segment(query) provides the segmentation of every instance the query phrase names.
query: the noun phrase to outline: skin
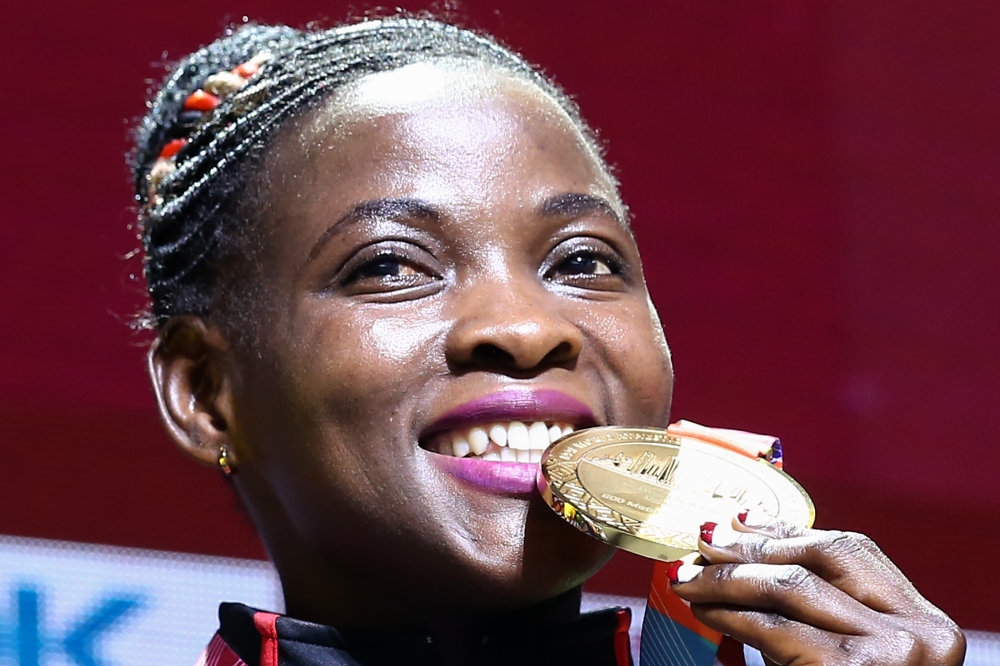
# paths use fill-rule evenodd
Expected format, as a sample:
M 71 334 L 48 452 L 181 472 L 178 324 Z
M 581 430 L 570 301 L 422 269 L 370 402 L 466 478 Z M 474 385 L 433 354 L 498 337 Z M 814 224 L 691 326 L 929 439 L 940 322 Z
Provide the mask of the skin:
M 705 624 L 761 651 L 769 663 L 785 666 L 809 666 L 823 664 L 874 665 L 963 664 L 965 653 L 965 637 L 954 622 L 919 594 L 902 573 L 869 538 L 858 533 L 804 529 L 780 523 L 754 529 L 733 518 L 730 537 L 714 544 L 699 540 L 699 549 L 705 565 L 690 581 L 672 586 L 677 595 L 690 602 L 695 616 Z
M 484 492 L 460 482 L 434 464 L 434 454 L 420 447 L 420 435 L 435 419 L 464 402 L 510 388 L 557 389 L 586 403 L 601 424 L 667 425 L 673 384 L 669 352 L 643 280 L 640 259 L 612 178 L 567 115 L 536 86 L 482 65 L 441 60 L 363 78 L 281 132 L 265 163 L 265 207 L 253 224 L 254 260 L 224 278 L 225 288 L 251 295 L 252 315 L 221 302 L 212 317 L 179 316 L 165 325 L 150 352 L 150 373 L 165 425 L 184 451 L 211 465 L 224 444 L 236 473 L 232 478 L 279 570 L 290 616 L 338 626 L 411 625 L 431 632 L 447 663 L 463 663 L 483 624 L 503 616 L 544 618 L 578 613 L 579 586 L 611 556 L 609 548 L 564 524 L 541 501 Z M 771 608 L 728 578 L 702 585 L 709 624 L 732 628 L 734 611 L 711 606 L 718 600 L 761 611 L 739 611 L 741 617 L 773 616 Z M 802 566 L 827 556 L 847 569 L 856 556 L 817 540 L 789 557 Z M 812 649 L 812 633 L 772 639 L 779 663 L 831 663 L 793 660 Z M 785 586 L 774 595 L 806 605 L 816 601 L 817 590 Z M 875 568 L 863 574 L 876 585 L 897 589 L 906 581 Z M 768 565 L 751 571 L 758 589 L 782 580 Z M 762 643 L 766 622 L 741 629 L 744 640 Z M 920 645 L 942 643 L 940 632 L 915 637 Z M 764 561 L 761 555 L 739 555 L 733 561 Z

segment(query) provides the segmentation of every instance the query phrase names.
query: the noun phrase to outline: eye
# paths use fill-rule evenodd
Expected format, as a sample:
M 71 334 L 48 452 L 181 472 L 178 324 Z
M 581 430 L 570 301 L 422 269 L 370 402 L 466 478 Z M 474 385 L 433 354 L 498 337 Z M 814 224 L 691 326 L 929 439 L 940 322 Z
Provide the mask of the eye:
M 388 278 L 407 278 L 421 275 L 422 273 L 399 257 L 389 256 L 384 256 L 372 260 L 360 266 L 352 276 L 354 280 Z
M 550 252 L 549 257 L 543 266 L 545 278 L 557 284 L 584 290 L 603 292 L 617 292 L 626 289 L 628 282 L 628 264 L 614 247 L 602 239 L 591 237 L 574 237 L 558 245 Z
M 578 251 L 569 256 L 554 268 L 553 274 L 558 275 L 611 275 L 614 271 L 607 261 L 605 261 L 591 252 L 583 251 Z
M 383 298 L 416 298 L 441 285 L 443 267 L 429 251 L 411 243 L 392 240 L 366 246 L 353 255 L 337 273 L 329 286 L 348 296 L 361 295 Z

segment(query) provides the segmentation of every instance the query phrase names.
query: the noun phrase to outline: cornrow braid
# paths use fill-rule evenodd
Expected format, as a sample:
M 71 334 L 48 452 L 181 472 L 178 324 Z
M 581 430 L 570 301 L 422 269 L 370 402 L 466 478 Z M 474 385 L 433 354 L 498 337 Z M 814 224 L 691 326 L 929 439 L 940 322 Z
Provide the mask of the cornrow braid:
M 208 314 L 215 297 L 216 269 L 246 228 L 246 211 L 253 207 L 253 185 L 260 159 L 279 129 L 291 118 L 319 105 L 330 93 L 363 76 L 437 58 L 460 57 L 495 65 L 534 83 L 557 102 L 579 128 L 597 157 L 602 154 L 572 99 L 519 56 L 485 36 L 437 21 L 399 17 L 361 22 L 320 31 L 300 31 L 281 26 L 246 25 L 228 31 L 223 38 L 183 59 L 165 80 L 137 130 L 132 162 L 139 213 L 138 226 L 145 253 L 144 272 L 151 300 L 150 326 L 160 326 L 176 314 Z M 255 59 L 265 63 L 238 85 L 226 86 L 227 95 L 212 96 L 211 108 L 192 110 L 189 99 L 232 78 L 228 73 Z

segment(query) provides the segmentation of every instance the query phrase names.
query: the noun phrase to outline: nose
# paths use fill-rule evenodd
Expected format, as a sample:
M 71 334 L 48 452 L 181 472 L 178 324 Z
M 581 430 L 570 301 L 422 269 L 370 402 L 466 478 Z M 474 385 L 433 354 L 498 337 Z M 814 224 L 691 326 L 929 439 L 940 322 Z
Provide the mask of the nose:
M 481 369 L 517 375 L 536 374 L 552 367 L 573 367 L 583 347 L 583 334 L 577 326 L 562 315 L 555 296 L 536 283 L 527 285 L 510 281 L 493 283 L 463 290 L 463 294 L 455 301 L 455 319 L 447 337 L 446 353 L 449 366 L 461 370 Z

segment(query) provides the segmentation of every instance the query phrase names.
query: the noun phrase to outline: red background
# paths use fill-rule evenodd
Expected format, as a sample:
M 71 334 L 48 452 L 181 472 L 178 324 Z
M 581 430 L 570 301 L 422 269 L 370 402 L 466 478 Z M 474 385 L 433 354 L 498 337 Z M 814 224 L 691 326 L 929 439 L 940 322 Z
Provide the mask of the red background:
M 992 0 L 957 2 L 684 2 L 630 3 L 492 0 L 464 6 L 465 23 L 492 31 L 556 75 L 609 144 L 636 227 L 677 367 L 676 416 L 781 435 L 791 471 L 815 495 L 821 526 L 861 530 L 873 536 L 925 593 L 966 627 L 1000 630 L 998 547 L 1000 396 L 998 283 L 1000 262 L 1000 5 Z M 160 77 L 162 53 L 177 57 L 216 37 L 227 21 L 241 17 L 293 23 L 348 16 L 347 5 L 306 0 L 178 3 L 38 1 L 7 7 L 0 29 L 3 148 L 0 259 L 0 533 L 238 556 L 263 555 L 218 473 L 191 465 L 172 449 L 156 421 L 142 366 L 144 340 L 124 324 L 142 302 L 141 289 L 129 276 L 139 264 L 121 259 L 136 243 L 128 231 L 130 188 L 123 161 L 129 124 L 143 109 L 144 79 Z M 597 590 L 644 594 L 646 563 L 622 555 L 591 584 Z

